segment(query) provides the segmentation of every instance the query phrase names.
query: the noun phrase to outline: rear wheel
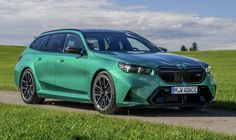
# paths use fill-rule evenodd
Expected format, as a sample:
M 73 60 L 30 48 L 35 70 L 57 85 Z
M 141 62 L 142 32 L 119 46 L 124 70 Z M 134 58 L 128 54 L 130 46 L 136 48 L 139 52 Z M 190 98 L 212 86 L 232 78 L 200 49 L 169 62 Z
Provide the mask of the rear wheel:
M 93 83 L 92 90 L 92 99 L 95 109 L 100 112 L 106 114 L 113 114 L 117 113 L 119 109 L 116 104 L 116 100 L 115 89 L 113 81 L 111 77 L 108 72 L 104 71 L 101 71 L 96 77 Z
M 23 73 L 21 77 L 20 84 L 20 90 L 21 96 L 24 102 L 28 104 L 40 104 L 44 102 L 45 98 L 40 98 L 37 96 L 35 82 L 33 75 L 30 69 L 26 69 Z

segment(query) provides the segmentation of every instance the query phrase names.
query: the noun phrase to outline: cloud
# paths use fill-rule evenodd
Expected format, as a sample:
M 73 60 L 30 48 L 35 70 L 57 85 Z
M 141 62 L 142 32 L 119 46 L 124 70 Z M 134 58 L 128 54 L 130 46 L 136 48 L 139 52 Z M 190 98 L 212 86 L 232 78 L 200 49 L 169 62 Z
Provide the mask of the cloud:
M 134 31 L 146 37 L 161 46 L 166 47 L 171 50 L 178 50 L 182 44 L 190 46 L 193 41 L 197 41 L 201 50 L 210 50 L 215 48 L 226 49 L 231 47 L 230 44 L 235 44 L 236 40 L 235 36 L 236 32 L 236 24 L 234 20 L 214 17 L 203 17 L 195 13 L 180 13 L 168 12 L 151 11 L 146 7 L 141 5 L 127 6 L 125 7 L 118 4 L 112 0 L 98 0 L 94 1 L 90 0 L 85 1 L 83 0 L 74 0 L 66 1 L 62 0 L 28 1 L 13 0 L 9 1 L 0 1 L 0 44 L 28 45 L 32 41 L 33 37 L 44 31 L 60 28 L 98 28 L 121 29 Z
M 233 43 L 223 44 L 217 44 L 215 48 L 212 50 L 236 50 L 236 44 L 234 41 Z

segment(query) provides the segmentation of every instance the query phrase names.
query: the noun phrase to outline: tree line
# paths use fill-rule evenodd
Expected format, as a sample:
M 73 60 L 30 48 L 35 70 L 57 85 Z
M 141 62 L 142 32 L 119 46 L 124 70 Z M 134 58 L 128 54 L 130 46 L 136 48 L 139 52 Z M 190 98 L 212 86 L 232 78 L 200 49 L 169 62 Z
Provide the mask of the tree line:
M 188 48 L 184 45 L 181 46 L 180 51 L 198 51 L 199 50 L 198 45 L 196 42 L 193 42 L 191 47 Z

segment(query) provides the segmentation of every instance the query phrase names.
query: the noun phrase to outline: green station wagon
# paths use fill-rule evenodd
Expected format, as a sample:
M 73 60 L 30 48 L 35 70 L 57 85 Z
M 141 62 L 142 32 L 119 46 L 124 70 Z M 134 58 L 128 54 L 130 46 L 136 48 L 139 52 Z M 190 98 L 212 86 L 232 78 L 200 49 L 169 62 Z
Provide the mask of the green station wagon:
M 102 113 L 109 114 L 115 114 L 121 107 L 138 106 L 148 107 L 169 106 L 174 106 L 183 109 L 198 109 L 215 100 L 216 85 L 211 74 L 209 65 L 196 59 L 173 54 L 167 53 L 143 37 L 133 32 L 127 31 L 123 31 L 95 29 L 61 29 L 41 33 L 24 51 L 19 57 L 18 61 L 15 67 L 15 80 L 16 84 L 19 88 L 23 101 L 29 104 L 36 104 L 43 103 L 46 98 L 52 98 L 70 101 L 93 103 L 96 110 Z

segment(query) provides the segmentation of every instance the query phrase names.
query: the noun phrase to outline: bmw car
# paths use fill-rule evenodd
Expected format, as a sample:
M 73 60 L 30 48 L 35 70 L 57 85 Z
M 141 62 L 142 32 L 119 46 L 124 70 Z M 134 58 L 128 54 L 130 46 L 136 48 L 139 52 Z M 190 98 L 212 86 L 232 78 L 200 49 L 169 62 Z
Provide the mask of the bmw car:
M 177 107 L 184 110 L 194 109 L 198 109 L 214 101 L 216 90 L 216 86 L 208 64 L 199 60 L 192 58 L 165 52 L 147 39 L 131 31 L 97 29 L 62 29 L 58 30 L 54 30 L 42 33 L 27 47 L 19 57 L 15 69 L 15 82 L 19 89 L 23 101 L 28 104 L 40 104 L 44 102 L 46 98 L 60 99 L 68 101 L 92 103 L 97 111 L 106 114 L 113 114 L 118 112 L 122 107 L 133 107 L 137 106 L 148 107 L 155 107 L 166 106 Z

